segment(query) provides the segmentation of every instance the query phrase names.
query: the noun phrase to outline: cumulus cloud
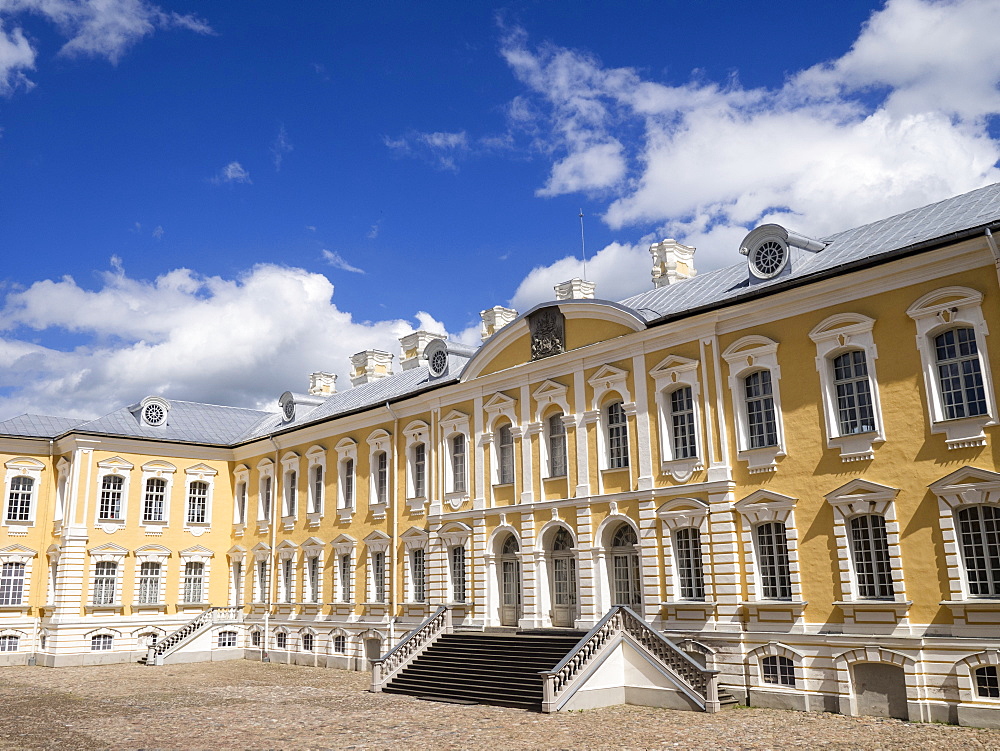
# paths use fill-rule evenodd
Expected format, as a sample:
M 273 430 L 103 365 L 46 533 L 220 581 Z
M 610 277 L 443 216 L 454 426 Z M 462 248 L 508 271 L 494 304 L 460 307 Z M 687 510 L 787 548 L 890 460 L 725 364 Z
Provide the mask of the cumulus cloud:
M 84 289 L 71 277 L 36 282 L 26 289 L 8 294 L 0 315 L 0 414 L 4 418 L 27 411 L 86 417 L 96 416 L 156 392 L 172 398 L 269 409 L 284 390 L 304 390 L 308 373 L 318 370 L 339 373 L 342 388 L 348 387 L 348 356 L 369 347 L 398 353 L 398 338 L 420 327 L 443 332 L 445 327 L 422 310 L 415 315 L 416 323 L 401 319 L 359 323 L 332 302 L 334 287 L 325 276 L 294 268 L 261 264 L 232 279 L 202 276 L 188 269 L 175 269 L 151 281 L 129 277 L 120 267 L 103 275 L 97 289 Z M 85 336 L 91 343 L 66 351 L 30 342 L 33 334 L 66 332 Z
M 26 13 L 41 16 L 53 24 L 65 41 L 59 53 L 66 56 L 80 55 L 102 57 L 115 64 L 134 45 L 159 29 L 183 29 L 201 34 L 214 33 L 209 24 L 195 15 L 168 12 L 144 0 L 0 0 L 0 94 L 9 94 L 18 87 L 31 88 L 26 72 L 35 68 L 36 51 L 17 23 Z
M 522 29 L 505 32 L 500 54 L 526 90 L 508 105 L 509 125 L 526 146 L 550 162 L 549 176 L 537 192 L 541 197 L 583 193 L 606 200 L 603 219 L 613 230 L 648 231 L 698 246 L 697 266 L 703 270 L 734 262 L 736 244 L 749 227 L 776 220 L 812 236 L 825 235 L 1000 180 L 1000 145 L 988 129 L 1000 113 L 1000 38 L 982 32 L 1000 24 L 1000 4 L 969 0 L 891 0 L 862 27 L 854 44 L 840 57 L 794 73 L 778 88 L 745 88 L 735 79 L 717 83 L 699 78 L 681 82 L 659 82 L 632 68 L 608 68 L 592 55 L 546 43 L 533 47 Z M 543 274 L 535 268 L 514 297 L 525 294 Z M 636 281 L 636 291 L 648 285 L 648 268 Z M 565 259 L 552 265 L 565 277 Z M 600 283 L 596 265 L 589 276 Z
M 237 161 L 233 161 L 222 168 L 218 174 L 211 179 L 214 184 L 237 183 L 252 184 L 249 172 Z
M 327 263 L 334 268 L 354 273 L 365 274 L 364 270 L 354 266 L 347 261 L 339 252 L 322 249 L 322 257 Z

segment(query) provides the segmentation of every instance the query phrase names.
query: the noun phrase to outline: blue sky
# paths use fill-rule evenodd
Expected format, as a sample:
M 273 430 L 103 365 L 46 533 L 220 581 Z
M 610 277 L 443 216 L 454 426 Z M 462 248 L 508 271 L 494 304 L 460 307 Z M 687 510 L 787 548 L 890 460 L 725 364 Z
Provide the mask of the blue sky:
M 775 219 L 816 237 L 1000 180 L 1000 42 L 981 29 L 998 27 L 1000 4 L 983 0 L 859 2 L 566 2 L 192 3 L 137 0 L 0 0 L 0 419 L 26 412 L 91 416 L 158 392 L 172 398 L 271 408 L 282 390 L 304 390 L 309 371 L 333 370 L 348 389 L 347 356 L 365 348 L 398 352 L 397 337 L 422 326 L 475 342 L 480 310 L 499 304 L 523 309 L 552 296 L 551 285 L 581 273 L 578 211 L 585 214 L 590 273 L 600 297 L 617 299 L 650 287 L 648 243 L 668 236 L 696 246 L 699 271 L 738 261 L 739 238 L 758 223 Z

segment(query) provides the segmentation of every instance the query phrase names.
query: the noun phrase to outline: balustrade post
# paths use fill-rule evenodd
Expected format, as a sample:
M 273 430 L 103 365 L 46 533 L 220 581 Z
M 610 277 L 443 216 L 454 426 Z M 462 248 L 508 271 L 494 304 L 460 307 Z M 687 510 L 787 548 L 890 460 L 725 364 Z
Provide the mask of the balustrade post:
M 444 626 L 443 633 L 448 634 L 453 633 L 453 627 L 452 612 L 451 608 L 446 608 L 444 616 Z
M 719 671 L 706 671 L 707 682 L 706 699 L 706 705 L 705 709 L 707 713 L 716 713 L 722 708 L 718 697 Z
M 372 662 L 372 671 L 373 675 L 372 680 L 372 685 L 371 692 L 381 692 L 383 684 L 382 675 L 382 660 Z
M 542 713 L 550 713 L 554 711 L 555 698 L 554 693 L 554 675 L 551 673 L 542 673 L 543 690 Z
M 155 646 L 147 646 L 146 663 L 147 666 L 151 666 L 155 664 Z

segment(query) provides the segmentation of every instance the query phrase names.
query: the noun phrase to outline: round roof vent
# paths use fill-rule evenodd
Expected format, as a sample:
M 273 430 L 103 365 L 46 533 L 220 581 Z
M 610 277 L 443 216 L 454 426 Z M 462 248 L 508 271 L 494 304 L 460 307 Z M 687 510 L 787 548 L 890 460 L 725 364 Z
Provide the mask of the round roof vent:
M 149 396 L 142 400 L 139 411 L 142 420 L 145 425 L 156 427 L 165 425 L 170 406 L 169 402 L 161 397 L 155 396 Z
M 790 254 L 787 230 L 779 225 L 773 224 L 759 226 L 745 237 L 739 251 L 747 256 L 749 269 L 752 279 L 761 280 L 768 280 L 776 277 L 784 271 L 788 265 Z
M 286 391 L 279 399 L 279 404 L 284 422 L 291 422 L 295 417 L 296 411 L 296 407 L 294 395 L 290 392 Z
M 424 357 L 428 363 L 428 369 L 432 377 L 437 378 L 447 373 L 449 364 L 447 346 L 444 340 L 436 339 L 428 343 L 424 350 Z

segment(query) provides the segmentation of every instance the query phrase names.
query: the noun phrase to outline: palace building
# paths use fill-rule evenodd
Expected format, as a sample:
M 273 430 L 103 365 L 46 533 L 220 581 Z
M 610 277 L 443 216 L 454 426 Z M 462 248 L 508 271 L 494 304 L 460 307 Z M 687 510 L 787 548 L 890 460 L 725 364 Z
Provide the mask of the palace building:
M 695 275 L 695 249 L 667 239 L 652 246 L 652 287 L 624 301 L 601 300 L 592 283 L 577 278 L 556 287 L 555 299 L 522 313 L 499 306 L 483 311 L 482 345 L 471 348 L 424 330 L 401 338 L 399 357 L 375 349 L 353 355 L 349 389 L 328 373 L 312 373 L 307 393 L 285 392 L 279 414 L 151 396 L 90 422 L 27 414 L 0 422 L 4 483 L 0 541 L 0 664 L 66 665 L 248 658 L 362 670 L 410 636 L 375 673 L 385 676 L 435 638 L 434 617 L 456 632 L 585 634 L 632 617 L 619 642 L 623 663 L 605 660 L 580 680 L 575 703 L 559 702 L 560 683 L 546 695 L 547 708 L 594 706 L 619 676 L 618 698 L 642 703 L 646 684 L 681 685 L 680 673 L 753 705 L 1000 727 L 1000 431 L 994 373 L 1000 370 L 1000 183 L 827 237 L 814 238 L 772 223 L 750 231 L 726 268 Z M 654 666 L 655 652 L 687 655 L 672 668 Z

